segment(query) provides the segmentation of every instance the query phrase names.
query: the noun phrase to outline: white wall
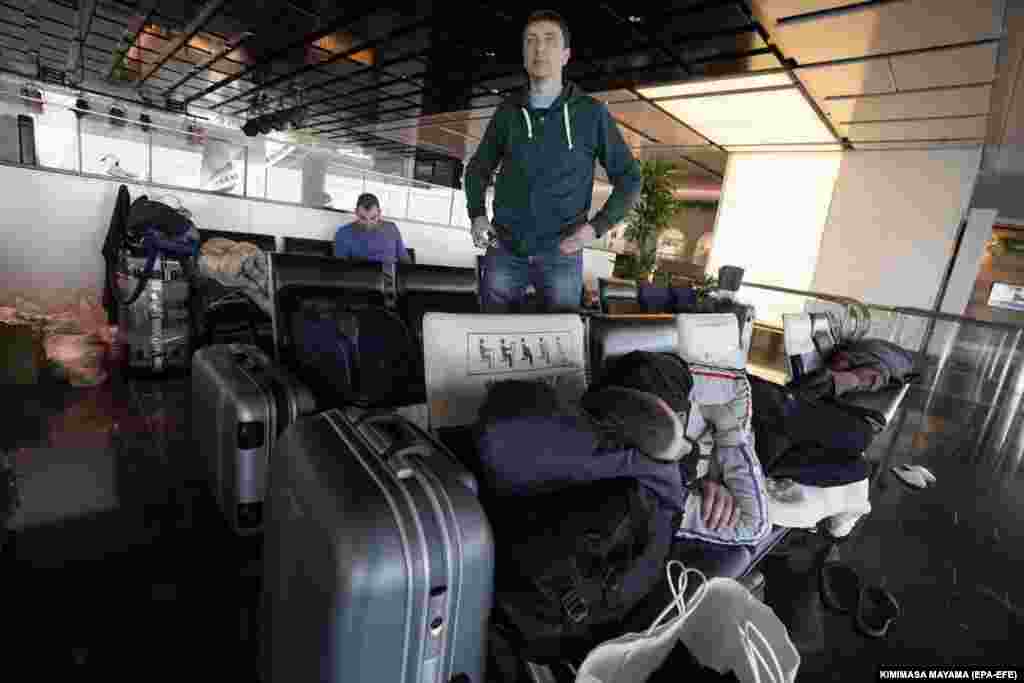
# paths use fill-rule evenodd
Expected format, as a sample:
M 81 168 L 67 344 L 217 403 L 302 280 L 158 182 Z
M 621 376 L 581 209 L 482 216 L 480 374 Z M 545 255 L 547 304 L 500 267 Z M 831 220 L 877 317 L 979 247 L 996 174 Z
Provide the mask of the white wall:
M 849 152 L 844 154 L 827 221 L 824 228 L 812 289 L 816 291 L 853 297 L 869 303 L 929 308 L 933 305 L 958 227 L 966 209 L 980 162 L 980 148 L 967 149 Z M 800 196 L 800 187 L 793 187 L 790 192 L 794 200 Z
M 796 290 L 811 289 L 822 233 L 842 158 L 839 152 L 794 153 L 750 153 L 730 155 L 718 210 L 707 272 L 716 273 L 722 264 L 745 268 L 744 281 Z M 781 314 L 801 309 L 803 303 L 788 295 L 749 288 L 742 291 L 741 298 L 754 305 L 760 320 L 779 323 Z
M 17 294 L 41 290 L 68 290 L 101 286 L 103 274 L 102 247 L 120 183 L 0 165 L 0 239 L 3 245 L 0 270 L 3 274 L 0 303 L 5 303 Z M 133 197 L 146 194 L 154 198 L 167 194 L 179 198 L 191 212 L 200 228 L 333 240 L 336 227 L 353 219 L 352 214 L 247 200 L 233 197 L 128 185 Z M 474 248 L 467 228 L 424 223 L 400 218 L 396 220 L 407 246 L 415 249 L 418 263 L 473 267 L 479 250 Z M 588 249 L 584 253 L 585 278 L 610 277 L 612 267 L 608 252 Z

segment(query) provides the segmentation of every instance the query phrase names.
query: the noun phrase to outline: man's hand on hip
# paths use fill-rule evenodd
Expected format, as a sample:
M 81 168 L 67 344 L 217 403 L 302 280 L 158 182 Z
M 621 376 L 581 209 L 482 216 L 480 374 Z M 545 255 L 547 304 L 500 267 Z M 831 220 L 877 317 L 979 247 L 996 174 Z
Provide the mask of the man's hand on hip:
M 471 228 L 471 237 L 476 248 L 485 249 L 489 247 L 493 234 L 493 228 L 486 216 L 480 216 L 473 220 Z
M 593 226 L 589 223 L 585 223 L 578 228 L 572 235 L 563 239 L 560 244 L 560 250 L 561 254 L 566 256 L 577 253 L 587 244 L 595 239 L 596 235 Z

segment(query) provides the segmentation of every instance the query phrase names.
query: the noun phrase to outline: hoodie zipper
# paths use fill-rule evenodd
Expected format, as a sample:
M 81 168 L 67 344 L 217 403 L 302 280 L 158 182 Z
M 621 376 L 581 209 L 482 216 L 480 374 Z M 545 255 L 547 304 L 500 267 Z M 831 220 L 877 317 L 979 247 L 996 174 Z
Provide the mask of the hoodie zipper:
M 563 130 L 567 146 L 570 151 L 574 149 L 572 134 L 571 119 L 568 107 L 568 99 L 562 102 L 562 108 Z M 528 140 L 532 141 L 534 137 L 532 118 L 527 107 L 522 105 L 521 110 L 526 125 Z

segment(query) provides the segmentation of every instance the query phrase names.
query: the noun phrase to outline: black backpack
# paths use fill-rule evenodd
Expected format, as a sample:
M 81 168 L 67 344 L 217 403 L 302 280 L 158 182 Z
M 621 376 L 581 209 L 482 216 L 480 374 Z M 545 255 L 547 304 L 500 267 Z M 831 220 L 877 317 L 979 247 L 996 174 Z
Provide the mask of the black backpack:
M 503 501 L 502 512 L 494 516 L 497 562 L 495 619 L 521 657 L 534 662 L 554 661 L 571 652 L 583 652 L 607 637 L 608 627 L 613 627 L 662 580 L 677 518 L 634 479 L 617 478 L 584 484 L 546 494 Z

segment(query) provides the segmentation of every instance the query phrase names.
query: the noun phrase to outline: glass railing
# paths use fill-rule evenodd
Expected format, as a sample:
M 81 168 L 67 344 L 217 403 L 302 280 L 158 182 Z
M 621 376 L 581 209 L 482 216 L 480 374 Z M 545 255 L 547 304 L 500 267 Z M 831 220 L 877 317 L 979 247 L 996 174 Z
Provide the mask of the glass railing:
M 750 371 L 772 381 L 786 383 L 787 377 L 782 315 L 810 312 L 830 314 L 842 330 L 854 330 L 859 323 L 866 337 L 884 339 L 918 353 L 920 377 L 912 386 L 906 405 L 894 418 L 901 423 L 895 430 L 886 430 L 879 447 L 888 448 L 901 438 L 905 420 L 917 420 L 907 428 L 922 444 L 930 439 L 933 447 L 955 451 L 958 457 L 974 457 L 998 466 L 1000 472 L 1016 472 L 1024 455 L 1024 422 L 1021 418 L 1021 402 L 1024 397 L 1024 326 L 978 320 L 961 316 L 914 308 L 866 304 L 847 297 L 744 282 L 736 298 L 755 307 L 756 317 L 748 364 Z M 601 298 L 603 310 L 613 315 L 635 313 L 637 288 L 632 281 L 603 281 Z M 937 432 L 942 434 L 942 444 L 935 443 Z
M 868 312 L 870 323 L 866 336 L 887 340 L 918 353 L 920 378 L 912 387 L 908 408 L 897 414 L 894 440 L 902 433 L 912 432 L 919 443 L 901 444 L 907 448 L 917 448 L 927 443 L 949 452 L 950 457 L 965 457 L 989 464 L 987 469 L 1000 478 L 1017 473 L 1024 455 L 1024 422 L 1021 418 L 1021 402 L 1024 395 L 1024 326 L 991 322 L 915 308 L 864 304 L 844 297 L 745 283 L 737 298 L 764 308 L 756 315 L 766 328 L 778 331 L 783 313 L 830 312 L 841 325 L 858 315 L 857 306 Z M 778 344 L 752 345 L 751 364 L 784 371 L 785 354 L 780 335 Z M 918 421 L 905 431 L 906 420 Z M 942 434 L 939 444 L 935 434 Z M 886 441 L 887 448 L 896 446 Z
M 352 164 L 353 153 L 297 144 L 285 138 L 247 138 L 233 130 L 190 119 L 147 113 L 149 120 L 142 122 L 139 110 L 93 95 L 86 110 L 73 95 L 22 89 L 20 83 L 0 80 L 0 118 L 13 129 L 19 116 L 33 119 L 35 160 L 20 159 L 15 144 L 11 154 L 0 153 L 0 162 L 78 175 L 152 184 L 171 189 L 207 192 L 319 208 L 352 211 L 361 192 L 378 194 L 386 217 L 469 228 L 465 194 L 460 190 L 371 170 Z M 325 167 L 324 193 L 310 201 L 303 201 L 303 165 L 308 157 L 318 156 Z

